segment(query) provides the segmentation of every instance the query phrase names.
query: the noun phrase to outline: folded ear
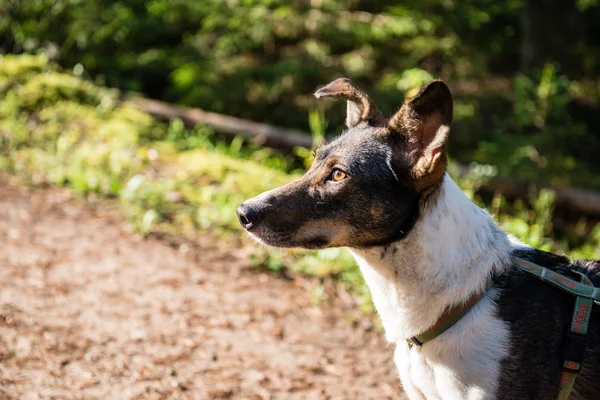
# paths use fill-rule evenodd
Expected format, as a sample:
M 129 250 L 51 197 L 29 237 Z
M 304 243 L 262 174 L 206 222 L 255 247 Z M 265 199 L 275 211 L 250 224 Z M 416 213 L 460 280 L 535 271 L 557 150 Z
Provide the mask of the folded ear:
M 324 97 L 331 97 L 347 100 L 347 109 L 346 124 L 349 128 L 355 126 L 361 122 L 365 121 L 374 126 L 381 126 L 385 123 L 385 119 L 374 103 L 369 99 L 368 95 L 354 86 L 348 78 L 339 78 L 313 93 L 317 98 Z
M 413 97 L 405 102 L 401 108 L 388 122 L 387 129 L 391 135 L 398 135 L 403 139 L 404 149 L 411 163 L 412 172 L 414 177 L 419 179 L 432 174 L 441 179 L 445 171 L 446 163 L 445 146 L 449 133 L 452 120 L 453 110 L 452 96 L 448 87 L 444 82 L 437 80 L 427 84 Z

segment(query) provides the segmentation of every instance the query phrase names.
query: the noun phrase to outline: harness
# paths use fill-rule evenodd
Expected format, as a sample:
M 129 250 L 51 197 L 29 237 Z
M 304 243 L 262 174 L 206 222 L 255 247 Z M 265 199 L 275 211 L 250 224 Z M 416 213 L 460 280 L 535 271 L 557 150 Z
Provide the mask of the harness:
M 513 256 L 512 261 L 513 266 L 531 275 L 540 280 L 564 291 L 576 297 L 570 325 L 565 337 L 562 350 L 560 390 L 557 400 L 567 400 L 573 388 L 576 377 L 580 370 L 586 346 L 587 333 L 594 303 L 600 305 L 600 288 L 595 287 L 587 276 L 575 270 L 570 271 L 576 278 L 576 280 L 520 258 Z M 463 303 L 452 307 L 445 311 L 434 325 L 426 331 L 407 340 L 409 346 L 421 346 L 426 342 L 435 338 L 450 328 L 472 309 L 494 284 L 493 278 L 489 283 L 484 291 L 477 293 Z

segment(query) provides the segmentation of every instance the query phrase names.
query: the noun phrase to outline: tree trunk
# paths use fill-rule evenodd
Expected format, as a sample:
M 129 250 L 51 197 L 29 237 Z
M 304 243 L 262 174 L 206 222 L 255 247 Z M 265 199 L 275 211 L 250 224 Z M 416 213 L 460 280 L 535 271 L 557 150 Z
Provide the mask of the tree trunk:
M 548 62 L 558 62 L 564 69 L 568 70 L 573 61 L 570 57 L 582 29 L 583 19 L 577 9 L 575 0 L 526 0 L 521 20 L 523 36 L 521 50 L 521 70 L 526 73 L 530 73 Z

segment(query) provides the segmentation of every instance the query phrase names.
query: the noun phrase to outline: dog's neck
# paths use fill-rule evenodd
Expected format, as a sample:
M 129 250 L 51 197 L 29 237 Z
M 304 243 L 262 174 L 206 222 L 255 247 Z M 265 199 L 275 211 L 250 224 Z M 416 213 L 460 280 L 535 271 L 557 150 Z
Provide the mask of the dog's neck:
M 394 342 L 422 333 L 434 324 L 446 308 L 465 301 L 476 292 L 483 290 L 493 272 L 501 272 L 509 263 L 511 248 L 508 237 L 496 224 L 490 215 L 470 201 L 452 179 L 446 174 L 434 200 L 425 206 L 415 225 L 409 234 L 401 240 L 385 246 L 367 249 L 351 249 L 370 288 L 374 303 L 381 318 L 389 341 Z

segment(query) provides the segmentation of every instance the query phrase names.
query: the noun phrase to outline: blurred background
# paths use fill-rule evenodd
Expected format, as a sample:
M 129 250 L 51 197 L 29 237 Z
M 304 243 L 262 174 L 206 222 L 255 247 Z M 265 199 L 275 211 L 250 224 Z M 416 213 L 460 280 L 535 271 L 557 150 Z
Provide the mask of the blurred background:
M 312 161 L 310 146 L 342 131 L 345 104 L 316 99 L 311 95 L 319 86 L 344 75 L 366 90 L 388 116 L 424 83 L 438 77 L 450 85 L 455 99 L 454 123 L 450 140 L 451 174 L 474 201 L 494 213 L 503 227 L 532 246 L 577 257 L 600 258 L 600 5 L 597 0 L 436 0 L 371 1 L 296 0 L 0 0 L 0 169 L 25 186 L 65 186 L 86 198 L 114 198 L 135 232 L 145 237 L 167 233 L 188 239 L 208 233 L 234 248 L 249 246 L 236 221 L 235 209 L 243 200 L 298 177 Z M 254 267 L 277 274 L 316 275 L 323 282 L 337 282 L 360 299 L 362 311 L 372 311 L 366 290 L 350 256 L 343 250 L 289 253 L 250 246 L 247 257 Z M 279 135 L 275 142 L 252 136 L 266 130 Z M 319 304 L 324 292 L 315 288 L 314 297 Z M 179 106 L 219 113 L 211 116 Z
M 120 198 L 135 228 L 145 233 L 166 228 L 183 233 L 211 229 L 239 234 L 233 210 L 244 199 L 298 176 L 310 163 L 311 151 L 285 142 L 272 149 L 254 143 L 234 130 L 160 113 L 153 118 L 143 106 L 125 100 L 133 95 L 161 100 L 171 105 L 189 106 L 279 127 L 305 132 L 308 145 L 342 130 L 345 105 L 330 101 L 316 101 L 313 90 L 339 76 L 347 76 L 366 90 L 388 116 L 425 82 L 438 77 L 448 82 L 455 97 L 455 118 L 450 142 L 451 172 L 473 199 L 494 212 L 506 229 L 536 247 L 588 257 L 599 257 L 600 229 L 595 227 L 599 217 L 600 163 L 600 25 L 600 4 L 594 0 L 347 1 L 311 0 L 294 2 L 273 0 L 218 1 L 163 0 L 100 1 L 84 0 L 2 0 L 0 18 L 0 143 L 2 166 L 35 182 L 66 185 L 83 194 L 93 192 Z M 297 256 L 290 266 L 277 251 L 258 255 L 255 263 L 277 270 L 283 267 L 322 273 L 343 269 L 325 255 Z M 341 251 L 331 250 L 333 260 Z

